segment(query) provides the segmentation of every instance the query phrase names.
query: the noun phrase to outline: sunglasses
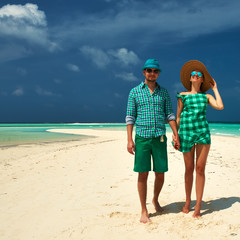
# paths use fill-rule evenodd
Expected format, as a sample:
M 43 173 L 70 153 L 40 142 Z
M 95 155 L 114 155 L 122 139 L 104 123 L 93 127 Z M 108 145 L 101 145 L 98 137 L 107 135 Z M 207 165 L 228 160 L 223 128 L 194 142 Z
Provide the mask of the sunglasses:
M 153 69 L 148 68 L 146 69 L 145 69 L 147 73 L 150 73 L 155 72 L 153 73 L 158 74 L 160 71 L 157 69 L 151 70 Z
M 202 77 L 204 75 L 200 72 L 193 71 L 192 73 L 191 71 L 191 76 L 195 76 L 197 74 L 198 77 Z

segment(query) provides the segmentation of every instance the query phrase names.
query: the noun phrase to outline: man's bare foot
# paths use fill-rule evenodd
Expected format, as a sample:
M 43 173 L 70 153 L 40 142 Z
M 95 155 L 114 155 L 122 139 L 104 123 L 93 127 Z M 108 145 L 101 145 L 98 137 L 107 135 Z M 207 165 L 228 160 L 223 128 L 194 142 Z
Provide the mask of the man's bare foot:
M 182 212 L 187 214 L 188 212 L 189 214 L 190 208 L 190 203 L 186 202 L 183 208 L 182 207 Z
M 201 216 L 200 212 L 201 206 L 196 205 L 195 208 L 195 212 L 194 210 L 193 217 L 196 218 L 200 218 Z
M 155 208 L 156 212 L 162 212 L 165 210 L 160 206 L 159 202 L 153 199 L 152 202 Z
M 151 221 L 148 215 L 148 212 L 144 212 L 146 211 L 142 212 L 140 220 L 141 223 L 150 223 Z

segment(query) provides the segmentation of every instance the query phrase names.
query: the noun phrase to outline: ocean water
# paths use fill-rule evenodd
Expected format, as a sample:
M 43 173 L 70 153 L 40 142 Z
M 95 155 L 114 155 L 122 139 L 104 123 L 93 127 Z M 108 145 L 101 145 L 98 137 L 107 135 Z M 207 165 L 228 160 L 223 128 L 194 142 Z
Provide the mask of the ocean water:
M 46 123 L 44 124 L 0 124 L 0 147 L 5 147 L 14 146 L 22 144 L 41 143 L 46 143 L 66 141 L 78 141 L 85 138 L 91 138 L 88 136 L 71 134 L 57 133 L 52 133 L 45 130 L 52 129 L 106 129 L 123 130 L 126 124 L 66 124 L 50 124 Z
M 238 123 L 232 124 L 234 123 L 210 123 L 209 125 L 211 134 L 215 135 L 228 136 L 236 137 L 240 137 L 240 124 Z
M 98 124 L 80 124 L 77 123 L 73 124 L 0 124 L 0 147 L 4 147 L 13 146 L 21 144 L 38 143 L 45 143 L 61 141 L 74 141 L 83 139 L 88 136 L 69 134 L 59 133 L 53 133 L 45 131 L 51 129 L 97 129 L 101 130 L 102 129 L 113 130 L 126 131 L 126 126 L 124 123 L 114 124 L 110 123 Z M 238 137 L 240 137 L 240 124 L 220 123 L 209 123 L 211 134 L 216 135 Z M 171 132 L 169 125 L 166 125 L 167 132 Z

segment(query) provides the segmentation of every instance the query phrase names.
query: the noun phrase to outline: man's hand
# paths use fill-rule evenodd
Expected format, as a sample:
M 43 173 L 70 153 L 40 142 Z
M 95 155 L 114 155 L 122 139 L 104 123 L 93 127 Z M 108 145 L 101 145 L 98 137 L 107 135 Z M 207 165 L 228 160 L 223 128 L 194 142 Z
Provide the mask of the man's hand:
M 133 141 L 131 140 L 132 141 L 128 141 L 127 148 L 127 150 L 129 153 L 134 155 L 135 149 L 135 145 Z
M 172 140 L 173 138 L 174 148 L 177 150 L 179 150 L 180 146 L 180 142 L 178 134 L 176 137 L 173 133 Z

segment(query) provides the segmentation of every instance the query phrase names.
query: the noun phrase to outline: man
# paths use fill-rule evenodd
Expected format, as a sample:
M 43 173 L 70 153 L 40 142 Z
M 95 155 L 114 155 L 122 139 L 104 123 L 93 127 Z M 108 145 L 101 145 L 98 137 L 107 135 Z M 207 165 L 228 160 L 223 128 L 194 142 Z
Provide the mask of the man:
M 175 149 L 179 147 L 179 139 L 175 120 L 175 116 L 173 112 L 170 98 L 167 90 L 161 87 L 156 81 L 161 71 L 158 61 L 154 59 L 148 59 L 143 68 L 143 74 L 145 77 L 145 81 L 130 91 L 127 108 L 127 114 L 126 118 L 128 142 L 127 147 L 128 152 L 135 155 L 134 171 L 138 173 L 138 189 L 141 206 L 142 207 L 140 222 L 145 223 L 151 222 L 148 215 L 148 211 L 146 206 L 147 188 L 147 180 L 149 171 L 151 171 L 151 157 L 152 155 L 153 169 L 155 173 L 154 196 L 152 202 L 157 212 L 163 211 L 158 201 L 158 198 L 164 182 L 164 172 L 168 171 L 167 144 L 165 122 L 166 120 L 168 122 L 173 132 L 174 145 Z M 133 140 L 132 134 L 134 123 L 136 127 L 135 144 Z

